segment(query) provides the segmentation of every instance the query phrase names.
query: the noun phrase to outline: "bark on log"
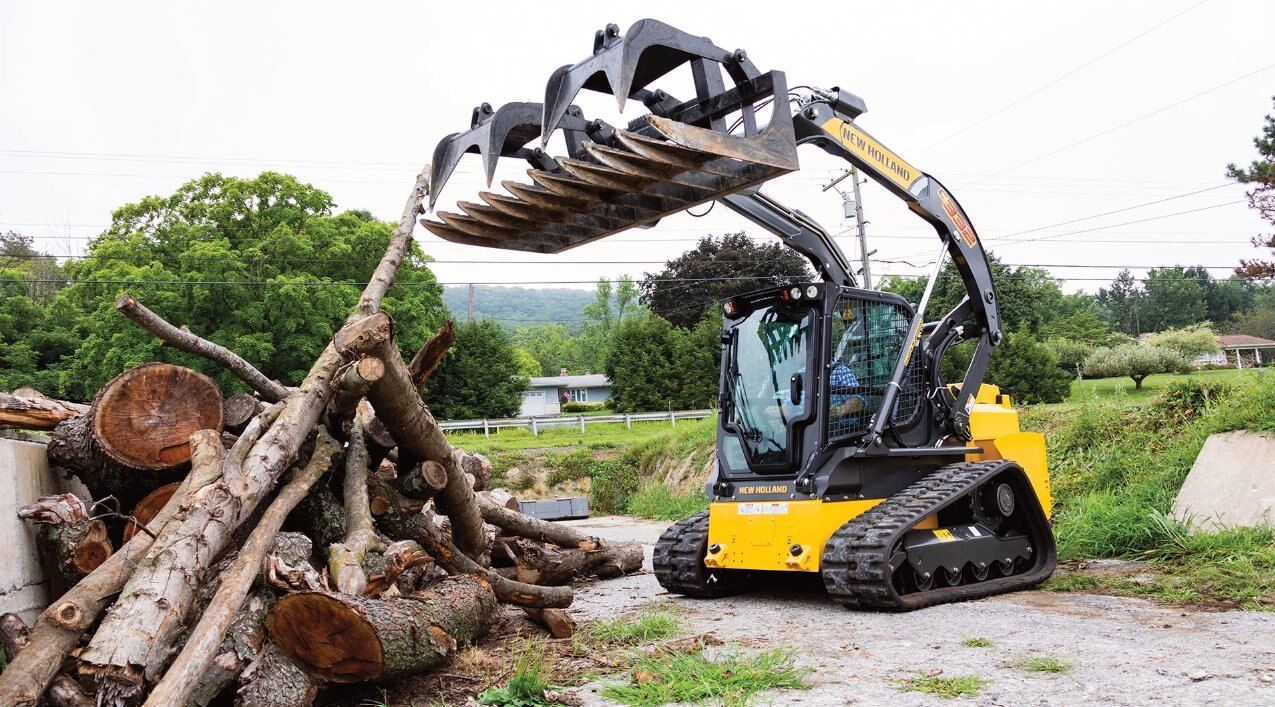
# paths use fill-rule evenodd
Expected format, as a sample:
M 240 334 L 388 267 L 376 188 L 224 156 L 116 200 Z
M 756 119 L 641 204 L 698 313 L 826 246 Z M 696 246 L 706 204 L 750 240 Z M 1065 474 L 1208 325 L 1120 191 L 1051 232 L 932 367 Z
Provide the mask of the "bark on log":
M 545 609 L 529 608 L 523 609 L 529 619 L 547 629 L 554 638 L 563 639 L 573 637 L 575 630 L 575 625 L 566 610 L 549 608 Z
M 350 429 L 343 488 L 346 534 L 343 542 L 333 544 L 329 551 L 328 571 L 338 591 L 349 594 L 362 595 L 367 588 L 367 575 L 363 566 L 369 553 L 383 551 L 385 546 L 376 532 L 369 504 L 368 479 L 369 475 L 367 450 L 364 441 L 361 416 L 356 414 Z
M 0 675 L 0 705 L 35 706 L 58 672 L 67 656 L 77 644 L 82 636 L 121 589 L 153 543 L 152 536 L 140 532 L 119 551 L 50 606 L 41 614 L 31 632 L 28 645 Z M 168 505 L 147 526 L 152 533 L 158 532 L 173 516 L 186 497 L 215 480 L 220 471 L 219 465 L 197 462 Z M 192 435 L 192 444 L 210 448 L 220 446 L 213 431 L 204 431 Z M 202 452 L 194 458 L 201 460 L 205 456 Z
M 350 365 L 338 376 L 332 399 L 328 406 L 327 423 L 329 430 L 335 435 L 344 437 L 351 420 L 356 412 L 359 402 L 365 397 L 370 386 L 384 375 L 384 363 L 374 357 L 365 357 Z
M 313 703 L 318 691 L 319 683 L 297 665 L 295 661 L 271 641 L 267 641 L 260 654 L 242 674 L 236 702 L 237 707 L 307 707 Z
M 17 615 L 13 613 L 6 613 L 0 616 L 0 644 L 5 654 L 7 661 L 11 661 L 28 643 L 30 631 L 24 621 Z
M 445 510 L 451 521 L 456 545 L 474 558 L 483 559 L 487 551 L 481 516 L 471 482 L 460 465 L 463 452 L 451 446 L 411 382 L 409 372 L 393 343 L 384 343 L 376 350 L 376 354 L 386 365 L 385 375 L 370 388 L 368 399 L 397 442 L 400 456 L 398 469 L 411 469 L 417 462 L 429 460 L 441 463 L 446 470 L 447 484 L 440 492 L 436 501 Z
M 429 377 L 441 361 L 443 357 L 455 341 L 455 332 L 454 325 L 451 320 L 447 320 L 436 334 L 429 339 L 413 357 L 408 367 L 412 382 L 418 392 L 423 388 Z
M 270 402 L 276 402 L 287 397 L 291 391 L 286 387 L 268 378 L 245 360 L 230 350 L 200 337 L 183 328 L 176 328 L 126 293 L 118 298 L 115 305 L 117 310 L 165 342 L 180 350 L 201 356 L 217 363 L 228 369 Z
M 216 650 L 247 597 L 254 580 L 259 576 L 264 558 L 273 546 L 275 538 L 287 516 L 306 495 L 311 487 L 330 467 L 332 458 L 339 450 L 339 445 L 320 429 L 320 441 L 307 464 L 279 493 L 258 522 L 230 569 L 220 575 L 220 588 L 203 610 L 201 618 L 172 665 L 148 698 L 146 704 L 157 707 L 173 704 L 181 704 L 188 699 L 216 656 Z M 162 534 L 157 543 L 163 544 L 170 541 Z
M 50 436 L 47 451 L 50 466 L 73 474 L 83 482 L 94 499 L 101 500 L 114 495 L 122 512 L 131 508 L 155 488 L 181 479 L 181 472 L 139 469 L 120 464 L 101 450 L 91 435 L 91 413 L 69 419 L 59 424 Z
M 320 551 L 341 540 L 346 534 L 344 508 L 336 495 L 327 485 L 319 484 L 312 488 L 310 492 L 294 511 L 289 520 L 289 527 L 305 534 L 313 541 L 315 550 Z M 317 564 L 323 567 L 326 563 L 326 558 L 322 558 Z
M 226 399 L 223 405 L 223 421 L 224 429 L 237 434 L 243 431 L 244 427 L 263 410 L 264 404 L 256 397 L 247 393 L 235 395 Z
M 76 681 L 68 675 L 62 674 L 56 677 L 50 686 L 48 693 L 49 704 L 53 707 L 96 707 L 95 700 L 84 692 Z
M 496 599 L 489 584 L 475 577 L 459 576 L 444 579 L 424 591 L 407 597 L 385 600 L 319 592 L 301 592 L 281 598 L 267 614 L 267 628 L 272 640 L 297 660 L 304 669 L 323 680 L 333 682 L 353 682 L 369 680 L 392 680 L 440 666 L 454 653 L 458 645 L 473 642 L 491 627 L 498 615 Z
M 519 500 L 507 490 L 502 488 L 497 488 L 479 493 L 480 505 L 488 504 L 518 512 L 520 508 Z
M 11 428 L 42 431 L 52 430 L 62 421 L 81 415 L 88 410 L 86 406 L 48 398 L 31 389 L 22 389 L 34 394 L 29 397 L 21 395 L 0 392 L 0 428 Z
M 59 582 L 55 590 L 58 595 L 85 577 L 108 559 L 114 551 L 103 520 L 91 518 L 83 501 L 72 494 L 41 497 L 34 503 L 19 509 L 18 516 L 37 525 L 37 545 L 47 567 L 53 570 Z
M 489 499 L 479 499 L 484 520 L 510 533 L 534 540 L 551 543 L 565 549 L 578 549 L 586 551 L 589 556 L 587 568 L 599 577 L 610 578 L 640 570 L 643 560 L 643 554 L 640 544 L 635 542 L 619 543 L 609 543 L 592 536 L 587 536 L 569 526 L 540 520 L 495 504 Z
M 123 542 L 128 542 L 137 531 L 137 526 L 146 526 L 167 504 L 179 487 L 180 483 L 172 483 L 159 487 L 146 496 L 135 506 L 130 514 L 133 521 L 126 523 L 123 533 Z
M 145 679 L 153 679 L 169 654 L 169 644 L 180 630 L 203 573 L 222 548 L 209 556 L 207 538 L 228 531 L 222 523 L 230 515 L 219 501 L 227 497 L 223 482 L 216 477 L 221 471 L 226 452 L 220 443 L 219 434 L 211 430 L 202 430 L 191 439 L 193 469 L 212 469 L 213 480 L 186 495 L 171 519 L 164 526 L 124 586 L 120 597 L 102 621 L 85 651 L 80 655 L 80 674 L 94 683 L 100 700 L 106 704 L 118 704 L 140 695 Z
M 93 438 L 103 451 L 119 463 L 133 468 L 159 470 L 176 468 L 190 461 L 189 437 L 198 430 L 213 429 L 220 433 L 222 429 L 223 402 L 220 390 L 214 381 L 193 370 L 169 364 L 152 362 L 139 365 L 121 373 L 99 390 L 93 402 L 91 416 Z
M 461 466 L 465 473 L 469 474 L 474 491 L 485 491 L 489 485 L 492 468 L 491 462 L 483 455 L 466 451 L 461 458 Z
M 396 480 L 398 486 L 406 496 L 424 501 L 432 498 L 440 491 L 446 488 L 448 478 L 446 470 L 441 463 L 430 460 L 425 460 L 413 467 L 405 473 L 399 474 Z

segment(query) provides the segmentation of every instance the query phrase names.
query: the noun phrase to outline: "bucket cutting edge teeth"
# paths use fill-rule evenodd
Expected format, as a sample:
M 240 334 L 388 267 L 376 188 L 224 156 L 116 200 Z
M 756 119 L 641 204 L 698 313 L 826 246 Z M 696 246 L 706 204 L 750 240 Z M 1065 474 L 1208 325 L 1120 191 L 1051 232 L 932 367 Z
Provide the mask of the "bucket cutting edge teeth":
M 608 201 L 618 193 L 627 190 L 603 187 L 583 181 L 571 175 L 559 174 L 530 168 L 527 172 L 535 184 L 551 192 L 570 198 L 593 202 Z
M 656 180 L 651 178 L 626 173 L 601 164 L 597 164 L 571 159 L 560 159 L 559 163 L 567 173 L 590 185 L 623 192 L 640 191 L 645 186 Z

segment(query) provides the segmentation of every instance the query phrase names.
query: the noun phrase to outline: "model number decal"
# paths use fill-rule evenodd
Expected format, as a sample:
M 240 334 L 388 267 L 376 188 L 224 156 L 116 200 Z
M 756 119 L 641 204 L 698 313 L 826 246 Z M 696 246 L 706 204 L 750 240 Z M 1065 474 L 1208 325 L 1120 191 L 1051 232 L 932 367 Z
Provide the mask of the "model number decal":
M 784 515 L 788 514 L 788 504 L 783 502 L 777 503 L 744 503 L 738 504 L 738 515 Z

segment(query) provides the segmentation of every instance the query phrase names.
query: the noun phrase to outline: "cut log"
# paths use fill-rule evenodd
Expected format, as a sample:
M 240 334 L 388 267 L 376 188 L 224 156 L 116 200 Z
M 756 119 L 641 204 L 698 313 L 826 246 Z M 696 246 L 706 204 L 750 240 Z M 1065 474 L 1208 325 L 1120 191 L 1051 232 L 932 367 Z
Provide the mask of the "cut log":
M 153 543 L 152 536 L 140 532 L 119 551 L 50 606 L 41 614 L 31 632 L 28 645 L 0 675 L 0 705 L 28 707 L 36 704 L 86 630 L 95 623 L 101 613 L 121 589 Z M 153 533 L 158 532 L 175 514 L 183 499 L 213 481 L 220 472 L 219 453 L 214 453 L 212 448 L 221 449 L 215 431 L 203 431 L 192 435 L 191 445 L 196 448 L 190 473 L 170 502 L 147 528 Z
M 18 511 L 19 517 L 37 525 L 37 545 L 46 565 L 52 569 L 60 581 L 56 591 L 59 595 L 105 562 L 114 551 L 103 520 L 90 518 L 88 510 L 83 501 L 71 493 L 54 496 L 45 496 Z
M 520 507 L 518 499 L 507 490 L 502 488 L 497 488 L 479 493 L 480 504 L 489 504 L 515 511 L 519 511 Z
M 30 388 L 22 388 L 12 394 L 0 392 L 0 428 L 10 428 L 43 431 L 52 430 L 62 421 L 81 415 L 88 410 L 87 406 L 49 398 Z M 20 390 L 27 395 L 19 395 Z
M 364 441 L 361 415 L 356 415 L 350 428 L 343 488 L 346 534 L 342 542 L 333 544 L 329 551 L 329 575 L 334 582 L 338 591 L 349 594 L 362 595 L 367 588 L 367 575 L 363 566 L 369 553 L 383 551 L 385 547 L 374 527 L 369 503 L 368 480 L 369 475 L 367 450 Z
M 296 591 L 325 589 L 322 578 L 310 562 L 313 554 L 313 542 L 304 534 L 292 532 L 282 532 L 276 537 L 273 547 L 262 562 L 260 584 L 285 593 Z
M 540 520 L 498 505 L 488 498 L 479 498 L 484 520 L 512 534 L 542 542 L 548 542 L 565 549 L 579 549 L 588 553 L 588 561 L 585 568 L 602 578 L 611 578 L 640 570 L 644 557 L 640 544 L 635 542 L 611 543 L 584 534 L 567 525 Z
M 220 585 L 216 593 L 203 610 L 198 624 L 186 641 L 178 657 L 148 698 L 146 704 L 155 707 L 184 703 L 197 686 L 217 654 L 217 649 L 244 602 L 255 579 L 259 576 L 264 558 L 274 545 L 275 538 L 287 516 L 306 495 L 313 484 L 329 469 L 332 458 L 339 450 L 339 445 L 320 429 L 321 439 L 308 463 L 279 493 L 264 513 L 229 569 L 220 574 Z M 157 543 L 178 546 L 162 534 Z
M 406 496 L 423 501 L 431 499 L 447 486 L 447 473 L 442 464 L 431 460 L 425 460 L 413 467 L 405 473 L 399 474 L 396 480 L 398 486 Z
M 384 375 L 384 364 L 376 357 L 365 357 L 348 366 L 344 371 L 338 374 L 336 386 L 327 410 L 327 426 L 333 434 L 344 438 L 360 401 L 365 397 L 370 386 Z
M 483 455 L 466 451 L 461 458 L 461 466 L 464 472 L 470 476 L 471 484 L 476 491 L 485 491 L 489 485 L 492 468 L 491 462 Z
M 197 431 L 207 429 L 222 431 L 223 402 L 219 388 L 211 379 L 191 369 L 164 363 L 145 363 L 123 372 L 105 385 L 95 396 L 91 414 L 93 439 L 104 452 L 121 464 L 133 468 L 159 470 L 176 468 L 190 461 L 189 436 Z
M 571 587 L 540 587 L 508 579 L 492 569 L 481 565 L 459 550 L 435 523 L 432 517 L 421 512 L 407 517 L 388 514 L 382 518 L 382 527 L 393 537 L 416 540 L 434 559 L 436 563 L 453 575 L 467 574 L 480 576 L 490 584 L 498 599 L 503 603 L 540 608 L 565 608 L 571 604 L 574 595 Z
M 84 483 L 93 499 L 102 500 L 112 496 L 118 501 L 119 511 L 125 511 L 135 506 L 143 498 L 157 487 L 182 480 L 180 471 L 138 469 L 121 464 L 103 452 L 93 438 L 91 428 L 91 413 L 69 419 L 59 424 L 50 435 L 47 451 L 50 466 L 75 475 Z
M 184 327 L 176 328 L 137 301 L 130 294 L 122 294 L 117 300 L 115 306 L 117 310 L 167 343 L 180 350 L 207 358 L 225 367 L 258 392 L 270 402 L 276 402 L 287 397 L 291 390 L 268 378 L 245 360 L 236 354 L 221 346 L 197 336 Z
M 392 341 L 380 345 L 374 352 L 386 365 L 385 375 L 370 388 L 368 399 L 394 437 L 399 449 L 398 469 L 410 469 L 418 462 L 427 460 L 439 462 L 446 469 L 447 483 L 435 500 L 451 519 L 455 544 L 473 558 L 484 559 L 487 551 L 481 516 L 471 482 L 461 467 L 462 452 L 448 442 L 411 381 L 409 372 Z
M 263 402 L 251 394 L 238 394 L 226 399 L 223 405 L 223 423 L 226 430 L 237 434 L 241 432 L 251 419 L 257 416 L 264 407 Z
M 62 674 L 56 677 L 51 684 L 48 693 L 48 700 L 51 707 L 97 707 L 94 699 L 83 691 L 78 683 L 68 675 Z
M 436 334 L 427 341 L 413 357 L 408 367 L 412 383 L 418 391 L 422 389 L 430 376 L 455 341 L 455 332 L 454 325 L 451 320 L 447 320 Z
M 271 641 L 267 641 L 259 655 L 242 674 L 236 702 L 237 707 L 307 707 L 313 703 L 318 691 L 319 683 L 297 665 L 295 661 Z
M 527 607 L 524 611 L 529 619 L 547 629 L 554 638 L 561 639 L 571 638 L 575 631 L 575 623 L 564 609 L 540 609 Z
M 392 680 L 440 666 L 454 653 L 458 645 L 470 643 L 485 633 L 498 616 L 496 599 L 487 583 L 473 576 L 446 577 L 427 591 L 391 600 L 372 599 L 319 592 L 300 592 L 281 598 L 267 614 L 267 627 L 270 637 L 312 675 L 329 682 L 355 682 L 369 680 Z
M 157 488 L 140 501 L 134 508 L 130 515 L 135 522 L 126 523 L 123 533 L 123 541 L 128 542 L 137 530 L 137 525 L 146 526 L 167 504 L 179 487 L 180 483 L 172 483 Z
M 2 647 L 6 657 L 6 663 L 12 660 L 29 641 L 30 630 L 20 616 L 13 613 L 6 613 L 0 616 L 0 647 Z

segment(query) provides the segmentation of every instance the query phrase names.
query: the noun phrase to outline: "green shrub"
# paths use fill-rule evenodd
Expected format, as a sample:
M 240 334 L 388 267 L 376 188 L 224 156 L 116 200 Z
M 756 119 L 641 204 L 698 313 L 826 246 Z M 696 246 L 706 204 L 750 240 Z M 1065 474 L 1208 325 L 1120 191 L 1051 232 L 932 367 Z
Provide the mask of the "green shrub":
M 621 514 L 627 511 L 630 498 L 640 485 L 640 475 L 635 465 L 622 460 L 603 460 L 594 465 L 591 477 L 592 481 L 590 489 L 590 507 L 593 512 L 604 514 Z
M 576 413 L 600 411 L 606 409 L 606 403 L 600 402 L 593 403 L 585 402 L 570 402 L 562 405 L 561 408 L 563 413 Z
M 652 480 L 643 485 L 628 501 L 627 510 L 629 515 L 657 520 L 680 520 L 708 507 L 709 500 L 704 493 L 681 495 L 673 493 L 666 484 L 658 480 Z

